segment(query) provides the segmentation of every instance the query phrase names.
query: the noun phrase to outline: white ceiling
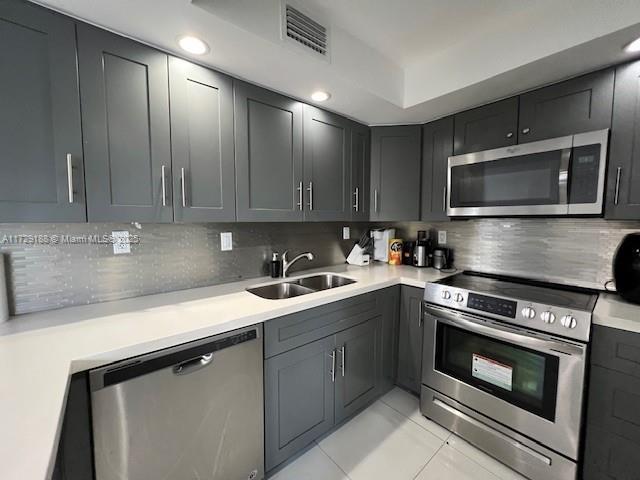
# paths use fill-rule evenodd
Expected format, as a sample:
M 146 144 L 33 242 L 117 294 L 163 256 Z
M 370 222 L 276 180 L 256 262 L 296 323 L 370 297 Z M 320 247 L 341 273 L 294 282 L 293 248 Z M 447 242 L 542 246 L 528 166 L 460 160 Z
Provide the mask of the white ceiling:
M 620 47 L 640 35 L 640 9 L 636 0 L 289 0 L 291 4 L 330 28 L 331 54 L 329 63 L 283 41 L 280 36 L 281 0 L 38 0 L 43 4 L 101 26 L 173 52 L 179 53 L 175 38 L 184 33 L 196 34 L 210 44 L 211 52 L 195 60 L 244 79 L 310 102 L 309 95 L 314 89 L 326 89 L 333 97 L 322 106 L 369 124 L 419 123 L 630 58 Z

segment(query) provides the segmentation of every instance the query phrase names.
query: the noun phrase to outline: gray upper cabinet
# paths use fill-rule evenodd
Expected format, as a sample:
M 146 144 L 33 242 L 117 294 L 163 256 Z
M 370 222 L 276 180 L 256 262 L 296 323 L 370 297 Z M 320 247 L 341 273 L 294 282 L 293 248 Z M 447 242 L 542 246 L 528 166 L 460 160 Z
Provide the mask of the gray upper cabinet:
M 308 105 L 304 105 L 304 158 L 303 163 L 306 205 L 304 207 L 304 221 L 343 221 L 351 219 L 350 169 L 351 145 L 351 122 L 343 117 L 330 113 Z
M 304 190 L 303 181 L 303 110 L 300 102 L 242 82 L 236 82 L 235 97 L 236 198 L 237 217 L 238 221 L 303 221 Z
M 611 121 L 614 81 L 614 69 L 607 69 L 579 77 L 530 92 L 520 96 L 519 122 L 519 131 L 518 140 L 520 144 L 544 139 L 609 128 Z
M 336 335 L 336 354 L 337 354 L 335 422 L 339 423 L 370 403 L 379 393 L 378 383 L 381 376 L 380 333 L 381 316 L 377 316 L 364 323 L 341 332 Z
M 84 138 L 88 221 L 120 221 L 173 222 L 171 182 L 171 162 L 167 55 L 127 39 L 80 23 L 78 30 L 79 64 L 83 130 Z
M 331 370 L 335 365 L 334 355 L 335 337 L 330 336 L 265 360 L 265 436 L 266 470 L 271 470 L 295 453 L 329 430 L 334 425 L 334 385 Z
M 421 156 L 420 147 L 421 127 L 417 125 L 404 126 L 374 127 L 371 132 L 371 175 L 370 220 L 375 221 L 407 221 L 420 220 L 420 180 Z
M 517 142 L 518 114 L 518 96 L 463 112 L 455 115 L 455 126 L 453 154 L 457 155 L 513 145 Z
M 0 222 L 86 222 L 83 176 L 83 158 L 76 55 L 75 27 L 72 20 L 25 2 L 3 1 L 0 5 L 0 66 L 0 144 L 2 148 L 0 155 Z
M 171 125 L 174 220 L 182 222 L 226 222 L 235 220 L 235 192 L 233 114 L 233 86 L 231 78 L 224 75 L 177 58 L 169 58 L 169 70 Z
M 609 163 L 608 179 L 605 216 L 609 219 L 640 219 L 640 61 L 620 66 L 616 72 L 616 77 Z
M 397 384 L 419 395 L 421 382 L 423 335 L 422 305 L 424 294 L 424 290 L 416 287 L 402 286 L 401 289 L 398 358 Z
M 448 220 L 446 209 L 447 179 L 448 159 L 453 153 L 453 140 L 454 118 L 450 116 L 430 123 L 423 126 L 422 141 L 422 166 L 421 221 L 444 221 Z
M 370 131 L 369 127 L 360 124 L 354 123 L 351 132 L 351 196 L 352 194 L 351 219 L 354 221 L 369 221 L 369 201 L 370 179 Z

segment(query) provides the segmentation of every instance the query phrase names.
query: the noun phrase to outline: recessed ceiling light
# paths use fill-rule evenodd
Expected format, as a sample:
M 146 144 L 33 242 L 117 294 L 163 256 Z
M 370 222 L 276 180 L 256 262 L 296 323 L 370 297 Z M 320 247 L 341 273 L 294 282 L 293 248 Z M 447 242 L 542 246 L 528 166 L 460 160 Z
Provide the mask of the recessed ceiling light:
M 328 100 L 331 96 L 328 92 L 322 91 L 316 91 L 311 94 L 312 101 L 313 100 L 318 102 L 322 102 Z
M 624 47 L 624 50 L 629 53 L 640 52 L 640 38 L 637 38 L 637 39 L 631 42 Z
M 207 53 L 209 50 L 209 46 L 202 40 L 196 37 L 190 35 L 186 35 L 178 38 L 178 42 L 179 46 L 184 50 L 189 53 L 197 55 L 201 55 Z

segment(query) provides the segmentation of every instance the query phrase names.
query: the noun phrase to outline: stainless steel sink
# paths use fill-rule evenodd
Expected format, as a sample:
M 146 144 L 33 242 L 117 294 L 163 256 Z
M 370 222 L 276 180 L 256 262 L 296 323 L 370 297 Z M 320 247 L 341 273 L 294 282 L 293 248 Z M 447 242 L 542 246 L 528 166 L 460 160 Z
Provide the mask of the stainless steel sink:
M 246 289 L 248 292 L 266 299 L 283 299 L 295 297 L 355 283 L 356 281 L 346 277 L 330 274 L 321 274 L 302 278 L 288 280 L 278 283 L 255 287 Z

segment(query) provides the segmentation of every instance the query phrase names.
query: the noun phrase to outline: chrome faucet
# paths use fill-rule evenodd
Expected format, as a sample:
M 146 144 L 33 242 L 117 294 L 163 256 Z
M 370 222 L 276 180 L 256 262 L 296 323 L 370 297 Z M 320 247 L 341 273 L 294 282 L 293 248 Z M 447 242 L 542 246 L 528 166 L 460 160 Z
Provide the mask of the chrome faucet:
M 310 252 L 303 253 L 295 257 L 293 260 L 289 261 L 287 260 L 288 251 L 285 251 L 282 255 L 282 278 L 287 278 L 287 273 L 290 267 L 295 263 L 302 258 L 306 258 L 310 261 L 314 260 L 314 255 Z

